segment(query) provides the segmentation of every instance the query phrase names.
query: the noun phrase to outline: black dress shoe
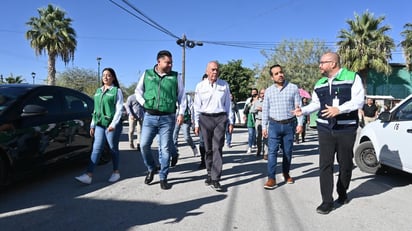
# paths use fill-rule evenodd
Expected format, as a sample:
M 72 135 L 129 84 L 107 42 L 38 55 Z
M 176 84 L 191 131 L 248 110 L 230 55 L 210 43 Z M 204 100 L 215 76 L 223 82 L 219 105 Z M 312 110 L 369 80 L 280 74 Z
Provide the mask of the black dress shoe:
M 178 161 L 178 155 L 174 155 L 176 156 L 172 156 L 170 165 L 171 167 L 175 167 Z
M 155 172 L 156 171 L 149 171 L 147 174 L 147 175 L 144 182 L 146 183 L 144 184 L 150 184 L 153 180 Z
M 349 198 L 348 200 L 347 196 L 339 196 L 336 202 L 341 205 L 348 204 L 349 202 Z
M 212 179 L 211 186 L 212 188 L 219 192 L 222 191 L 222 188 L 219 182 L 220 181 L 213 181 Z
M 170 189 L 171 187 L 171 185 L 167 183 L 167 180 L 160 180 L 160 185 L 161 189 L 166 190 Z
M 316 211 L 320 214 L 325 214 L 323 215 L 330 213 L 334 208 L 333 203 L 324 203 L 324 202 L 319 206 L 317 207 Z
M 205 179 L 205 184 L 206 186 L 210 186 L 212 182 L 211 177 L 212 176 L 207 176 L 206 181 Z

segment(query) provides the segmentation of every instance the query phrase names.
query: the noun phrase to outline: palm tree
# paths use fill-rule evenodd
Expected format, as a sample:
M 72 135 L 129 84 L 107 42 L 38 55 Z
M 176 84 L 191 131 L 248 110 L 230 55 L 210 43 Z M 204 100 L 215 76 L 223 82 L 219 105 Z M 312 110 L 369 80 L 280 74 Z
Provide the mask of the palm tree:
M 400 34 L 405 38 L 400 44 L 403 49 L 403 52 L 408 70 L 412 70 L 412 23 L 407 23 L 404 25 L 404 29 L 406 29 Z
M 358 72 L 363 80 L 363 82 L 365 89 L 365 94 L 367 87 L 367 75 L 369 70 L 373 69 L 378 72 L 385 73 L 386 75 L 390 74 L 392 70 L 389 61 L 392 58 L 391 53 L 395 46 L 393 39 L 384 34 L 392 28 L 388 25 L 380 27 L 380 23 L 385 19 L 384 15 L 375 19 L 373 15 L 367 11 L 361 16 L 355 13 L 355 20 L 349 20 L 345 21 L 349 24 L 350 31 L 342 29 L 337 37 L 341 40 L 337 43 L 339 47 L 338 52 L 342 59 L 342 64 L 350 69 Z
M 55 80 L 56 70 L 55 66 L 57 57 L 60 56 L 63 62 L 66 64 L 70 61 L 74 61 L 74 52 L 76 48 L 77 42 L 75 38 L 76 34 L 71 25 L 72 20 L 69 18 L 65 18 L 65 12 L 49 4 L 47 8 L 38 9 L 39 17 L 33 17 L 26 23 L 30 28 L 26 33 L 26 39 L 30 40 L 30 46 L 34 49 L 37 56 L 41 55 L 47 51 L 48 57 L 48 76 L 47 81 L 48 85 L 55 85 Z
M 5 79 L 5 82 L 9 84 L 17 83 L 18 84 L 23 83 L 24 79 L 22 79 L 22 76 L 18 76 L 14 77 L 12 73 L 10 76 Z

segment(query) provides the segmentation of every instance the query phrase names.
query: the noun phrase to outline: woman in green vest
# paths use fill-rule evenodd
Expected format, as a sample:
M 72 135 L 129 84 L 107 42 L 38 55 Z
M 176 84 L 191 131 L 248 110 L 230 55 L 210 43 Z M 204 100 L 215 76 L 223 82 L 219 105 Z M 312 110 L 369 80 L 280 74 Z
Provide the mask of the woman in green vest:
M 104 148 L 106 140 L 108 144 L 112 155 L 113 171 L 108 181 L 111 182 L 115 182 L 120 179 L 120 175 L 118 166 L 119 164 L 119 141 L 122 130 L 122 123 L 121 118 L 123 107 L 123 97 L 115 72 L 112 68 L 104 68 L 102 74 L 102 86 L 96 90 L 94 97 L 94 110 L 90 130 L 90 135 L 94 137 L 93 148 L 88 168 L 84 174 L 74 178 L 77 180 L 85 184 L 90 184 L 92 180 L 93 171 L 100 157 L 100 155 Z

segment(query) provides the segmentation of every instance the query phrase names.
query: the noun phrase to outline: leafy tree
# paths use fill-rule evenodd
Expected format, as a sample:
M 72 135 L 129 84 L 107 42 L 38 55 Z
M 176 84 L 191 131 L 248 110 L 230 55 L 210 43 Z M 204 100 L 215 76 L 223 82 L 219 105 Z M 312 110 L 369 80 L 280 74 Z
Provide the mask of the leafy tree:
M 6 78 L 5 77 L 5 82 L 9 84 L 17 83 L 18 84 L 23 83 L 24 79 L 23 80 L 22 76 L 18 76 L 14 77 L 13 74 L 10 74 L 10 76 Z
M 255 79 L 254 78 L 254 71 L 248 68 L 242 67 L 242 60 L 233 60 L 225 64 L 220 64 L 220 78 L 226 80 L 230 86 L 231 92 L 236 101 L 239 101 L 247 98 L 250 93 L 250 89 L 254 86 Z
M 328 48 L 323 41 L 312 40 L 294 41 L 289 41 L 285 40 L 274 48 L 273 52 L 268 52 L 262 51 L 262 53 L 267 59 L 264 67 L 257 68 L 258 73 L 257 88 L 267 88 L 273 84 L 269 71 L 270 66 L 276 64 L 280 64 L 283 68 L 287 80 L 310 92 L 311 92 L 316 81 L 321 77 L 319 72 L 318 65 L 321 55 L 326 52 Z
M 391 73 L 391 67 L 388 62 L 391 58 L 391 53 L 395 46 L 393 39 L 384 34 L 392 28 L 388 25 L 382 26 L 379 25 L 385 20 L 384 16 L 374 18 L 373 14 L 367 11 L 361 16 L 355 13 L 355 20 L 346 20 L 349 26 L 349 30 L 342 29 L 337 37 L 341 40 L 337 43 L 339 47 L 338 52 L 342 60 L 342 65 L 354 71 L 358 71 L 363 81 L 364 86 L 367 90 L 367 75 L 370 69 L 374 69 L 378 72 L 388 75 Z
M 412 70 L 412 23 L 407 23 L 403 26 L 405 30 L 401 32 L 401 34 L 404 38 L 404 39 L 400 44 L 403 50 L 403 52 L 405 59 L 406 65 L 409 71 Z
M 70 61 L 74 61 L 74 54 L 77 44 L 75 31 L 71 26 L 72 19 L 65 17 L 65 12 L 49 4 L 47 8 L 42 8 L 38 9 L 39 17 L 31 17 L 29 21 L 25 24 L 31 28 L 26 33 L 26 39 L 30 40 L 30 46 L 34 49 L 37 56 L 41 55 L 47 51 L 48 57 L 48 85 L 55 85 L 55 80 L 56 70 L 55 66 L 56 62 L 56 58 L 60 56 L 63 62 L 66 64 Z
M 136 82 L 134 83 L 133 83 L 129 86 L 128 87 L 124 86 L 121 87 L 124 95 L 124 101 L 126 102 L 128 96 L 129 96 L 135 93 L 135 89 L 136 89 L 137 82 Z
M 97 82 L 97 76 L 95 71 L 90 69 L 72 68 L 71 68 L 58 75 L 57 80 L 57 85 L 66 87 L 74 89 L 84 93 L 92 97 L 94 94 L 96 90 L 102 84 Z

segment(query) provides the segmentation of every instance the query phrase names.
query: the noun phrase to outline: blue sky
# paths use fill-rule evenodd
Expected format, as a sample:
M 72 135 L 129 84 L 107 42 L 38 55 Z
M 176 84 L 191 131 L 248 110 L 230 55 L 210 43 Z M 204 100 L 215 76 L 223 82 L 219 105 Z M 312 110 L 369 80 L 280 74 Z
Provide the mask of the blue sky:
M 382 25 L 389 25 L 393 29 L 388 33 L 398 45 L 402 39 L 400 35 L 405 23 L 412 23 L 412 2 L 408 0 L 389 1 L 369 0 L 348 0 L 344 1 L 330 0 L 214 0 L 204 1 L 182 0 L 129 0 L 130 3 L 174 35 L 180 37 L 185 34 L 189 40 L 215 42 L 241 42 L 249 46 L 253 43 L 265 44 L 263 47 L 253 49 L 218 45 L 209 43 L 186 50 L 186 90 L 193 90 L 203 74 L 208 61 L 217 60 L 222 63 L 239 59 L 243 60 L 243 66 L 253 68 L 254 64 L 264 65 L 266 60 L 261 54 L 261 48 L 268 49 L 285 40 L 315 39 L 324 41 L 329 45 L 335 45 L 340 29 L 349 29 L 346 20 L 354 18 L 354 13 L 361 14 L 367 10 L 377 16 L 385 16 L 386 18 Z M 47 56 L 36 56 L 24 35 L 28 28 L 25 23 L 32 17 L 38 17 L 37 9 L 45 7 L 50 3 L 64 10 L 73 21 L 72 27 L 76 30 L 78 44 L 74 61 L 65 66 L 59 58 L 56 65 L 58 72 L 63 72 L 67 68 L 77 67 L 95 70 L 97 76 L 97 57 L 101 57 L 101 68 L 112 67 L 116 70 L 120 83 L 127 86 L 138 80 L 139 74 L 156 63 L 156 55 L 159 50 L 166 49 L 172 51 L 174 63 L 173 70 L 181 72 L 182 66 L 182 48 L 176 44 L 175 38 L 150 26 L 124 11 L 108 0 L 57 0 L 53 1 L 1 0 L 0 5 L 2 12 L 0 23 L 0 73 L 5 77 L 11 74 L 23 77 L 28 83 L 32 83 L 31 73 L 36 72 L 36 83 L 42 83 L 47 76 Z M 392 62 L 404 62 L 399 47 L 393 55 Z M 125 6 L 121 0 L 113 0 L 118 3 Z

